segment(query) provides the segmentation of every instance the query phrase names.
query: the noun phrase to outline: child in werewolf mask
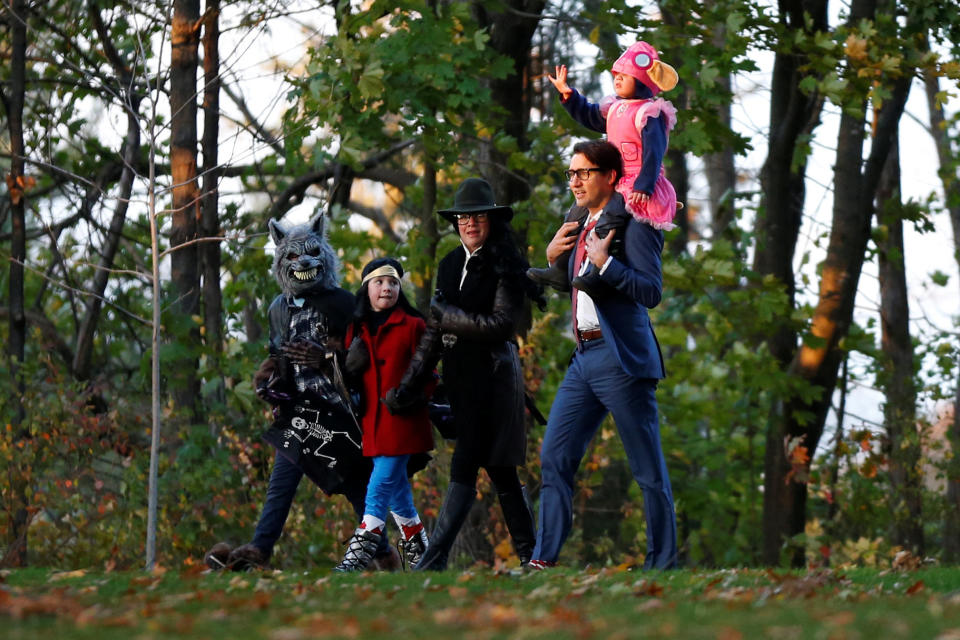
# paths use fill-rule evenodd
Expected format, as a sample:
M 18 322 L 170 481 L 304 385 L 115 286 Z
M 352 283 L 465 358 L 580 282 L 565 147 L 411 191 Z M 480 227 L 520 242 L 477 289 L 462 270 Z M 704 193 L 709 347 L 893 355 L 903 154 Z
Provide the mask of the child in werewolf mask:
M 354 296 L 338 286 L 339 261 L 324 235 L 324 217 L 320 213 L 307 224 L 285 227 L 271 219 L 269 229 L 276 246 L 273 273 L 282 290 L 269 307 L 269 357 L 262 363 L 254 378 L 257 395 L 272 405 L 275 421 L 263 438 L 277 449 L 265 502 L 252 541 L 233 550 L 225 543 L 219 543 L 207 555 L 207 564 L 215 568 L 227 567 L 236 570 L 265 565 L 281 533 L 301 478 L 305 474 L 327 494 L 344 494 L 355 510 L 358 519 L 362 517 L 371 464 L 361 451 L 361 436 L 340 372 L 343 338 L 354 312 Z M 373 559 L 377 568 L 395 568 L 400 560 L 383 535 Z

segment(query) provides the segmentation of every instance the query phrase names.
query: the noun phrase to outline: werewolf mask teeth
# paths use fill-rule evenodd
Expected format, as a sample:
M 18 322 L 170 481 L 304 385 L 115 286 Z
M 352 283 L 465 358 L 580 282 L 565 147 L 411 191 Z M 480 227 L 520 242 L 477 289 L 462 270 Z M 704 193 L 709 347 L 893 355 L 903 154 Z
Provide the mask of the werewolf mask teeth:
M 293 271 L 293 275 L 297 280 L 304 281 L 312 280 L 316 277 L 318 270 L 317 268 L 313 268 L 305 271 Z

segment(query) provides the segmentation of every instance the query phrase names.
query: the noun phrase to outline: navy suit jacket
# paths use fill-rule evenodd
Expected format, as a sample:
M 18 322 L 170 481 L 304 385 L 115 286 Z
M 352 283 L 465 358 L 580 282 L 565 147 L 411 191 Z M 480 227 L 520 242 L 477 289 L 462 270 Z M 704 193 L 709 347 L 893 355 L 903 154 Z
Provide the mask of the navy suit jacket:
M 618 230 L 617 234 L 623 234 L 625 262 L 614 257 L 601 277 L 608 284 L 617 289 L 613 294 L 594 300 L 602 333 L 625 372 L 637 378 L 663 379 L 666 375 L 661 352 L 647 310 L 658 305 L 661 299 L 662 283 L 661 254 L 664 242 L 663 232 L 648 225 L 637 221 L 631 217 L 624 230 Z M 619 193 L 614 193 L 604 210 L 624 211 L 624 201 Z M 582 208 L 574 206 L 567 215 L 567 220 L 581 218 L 584 212 Z M 568 266 L 569 278 L 573 278 L 575 251 L 571 251 Z

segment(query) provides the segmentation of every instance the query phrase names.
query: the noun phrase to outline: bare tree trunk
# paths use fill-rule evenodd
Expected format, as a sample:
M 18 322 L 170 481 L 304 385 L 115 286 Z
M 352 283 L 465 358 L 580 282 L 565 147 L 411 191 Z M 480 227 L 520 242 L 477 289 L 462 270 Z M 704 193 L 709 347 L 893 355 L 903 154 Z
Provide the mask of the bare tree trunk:
M 711 232 L 714 239 L 722 238 L 733 220 L 735 211 L 733 195 L 736 189 L 736 179 L 735 156 L 733 149 L 728 146 L 723 150 L 703 156 L 709 189 L 709 200 L 711 215 Z M 731 124 L 731 102 L 725 101 L 717 109 L 720 122 L 724 127 L 729 128 Z M 717 84 L 724 93 L 730 94 L 732 88 L 730 75 L 724 75 L 717 78 Z M 714 44 L 719 47 L 723 46 L 726 33 L 726 26 L 720 24 L 714 36 Z
M 674 256 L 686 253 L 691 234 L 691 222 L 692 214 L 689 199 L 689 173 L 685 152 L 675 146 L 668 146 L 664 159 L 665 173 L 675 188 L 677 201 L 683 205 L 682 209 L 678 210 L 674 221 L 677 227 L 666 235 L 665 239 L 668 252 Z M 672 100 L 682 118 L 689 105 L 689 90 L 686 80 L 680 78 Z M 678 18 L 674 3 L 660 0 L 658 6 L 665 23 L 676 29 L 680 29 L 684 18 Z
M 221 84 L 219 74 L 219 0 L 207 0 L 204 18 L 203 44 L 204 58 L 204 113 L 203 134 L 201 143 L 203 156 L 203 190 L 201 204 L 201 235 L 205 238 L 215 238 L 220 236 L 218 209 L 218 186 L 222 171 L 218 167 L 219 105 Z M 222 293 L 220 288 L 221 248 L 219 241 L 206 241 L 199 248 L 202 268 L 204 323 L 204 337 L 211 366 L 207 367 L 208 375 L 216 380 L 213 400 L 218 403 L 225 403 L 225 387 L 220 367 L 223 349 Z
M 9 94 L 5 90 L 1 95 L 7 116 L 11 155 L 10 172 L 6 177 L 10 200 L 11 242 L 8 289 L 9 321 L 7 352 L 12 379 L 11 388 L 17 390 L 11 424 L 16 429 L 18 439 L 28 439 L 30 434 L 20 426 L 25 418 L 22 398 L 25 389 L 24 382 L 20 377 L 20 369 L 25 357 L 26 328 L 24 282 L 24 262 L 26 258 L 26 237 L 25 220 L 26 202 L 25 149 L 23 131 L 23 114 L 26 86 L 27 8 L 25 0 L 12 0 L 5 11 L 11 36 Z M 9 544 L 3 558 L 2 565 L 20 567 L 28 564 L 27 530 L 29 522 L 28 505 L 25 482 L 15 477 L 11 484 L 12 492 L 10 510 L 12 514 Z
M 800 90 L 800 82 L 807 73 L 803 68 L 807 60 L 793 50 L 789 42 L 791 30 L 817 31 L 827 29 L 827 0 L 781 0 L 778 4 L 782 23 L 788 30 L 775 58 L 772 82 L 768 156 L 761 171 L 762 201 L 755 229 L 757 243 L 753 267 L 761 275 L 774 275 L 784 286 L 792 308 L 794 306 L 795 288 L 793 261 L 805 199 L 805 159 L 794 167 L 792 163 L 802 135 L 812 132 L 819 122 L 823 99 L 816 93 L 806 94 Z M 787 463 L 784 447 L 784 433 L 775 416 L 782 407 L 776 407 L 768 426 L 765 451 L 762 560 L 769 565 L 778 564 L 782 544 L 794 527 L 790 525 L 795 509 L 790 489 L 784 482 Z M 772 354 L 787 368 L 796 348 L 797 336 L 791 327 L 784 325 L 767 338 Z
M 928 74 L 925 79 L 925 87 L 930 116 L 930 130 L 936 144 L 940 166 L 940 174 L 950 217 L 955 246 L 954 256 L 960 266 L 960 182 L 957 177 L 958 158 L 953 154 L 947 134 L 943 109 L 936 99 L 940 91 L 938 79 L 934 74 Z M 954 454 L 947 463 L 947 505 L 944 516 L 943 547 L 944 561 L 948 563 L 960 563 L 960 455 L 956 455 L 960 450 L 960 378 L 958 378 L 954 407 L 954 420 L 949 433 L 949 441 Z
M 133 87 L 132 72 L 117 51 L 103 22 L 98 8 L 94 2 L 88 6 L 88 12 L 100 38 L 103 49 L 116 73 L 119 95 L 125 96 L 124 106 L 127 116 L 127 131 L 123 147 L 123 160 L 117 202 L 101 251 L 101 258 L 91 286 L 92 293 L 78 332 L 72 367 L 73 374 L 81 380 L 89 378 L 92 358 L 94 340 L 102 308 L 102 299 L 108 283 L 115 256 L 119 246 L 135 177 L 140 147 L 140 135 L 139 112 L 141 97 Z
M 690 222 L 691 218 L 691 210 L 689 200 L 689 172 L 687 164 L 686 155 L 683 150 L 675 147 L 669 147 L 666 153 L 666 173 L 675 189 L 678 202 L 683 203 L 684 207 L 678 211 L 674 220 L 677 228 L 667 233 L 666 240 L 669 251 L 672 255 L 676 256 L 687 252 L 687 245 L 692 231 Z M 680 111 L 684 109 L 687 102 L 686 92 L 684 90 L 677 99 L 677 106 Z
M 242 313 L 244 333 L 248 342 L 256 342 L 262 337 L 263 333 L 262 321 L 258 316 L 259 305 L 257 296 L 253 292 L 245 291 L 240 294 L 245 302 Z
M 159 480 L 158 476 L 160 437 L 160 357 L 161 299 L 159 233 L 156 205 L 156 185 L 154 159 L 156 151 L 155 124 L 151 124 L 150 157 L 148 194 L 151 247 L 152 285 L 152 327 L 151 350 L 151 437 L 150 460 L 148 474 L 148 510 L 145 549 L 145 570 L 152 571 L 155 565 L 157 556 L 156 549 L 158 508 L 159 498 Z M 150 123 L 155 122 L 155 110 Z
M 900 176 L 899 146 L 895 142 L 886 163 L 877 195 L 877 217 L 887 230 L 887 236 L 879 243 L 879 276 L 881 299 L 881 322 L 883 359 L 878 381 L 885 394 L 884 415 L 891 487 L 889 503 L 892 514 L 892 542 L 921 556 L 924 551 L 919 436 L 916 425 L 916 390 L 914 382 L 914 360 L 909 325 L 909 309 L 905 271 Z
M 791 473 L 799 467 L 801 473 L 809 470 L 809 459 L 800 463 L 788 460 L 784 448 L 784 441 L 797 441 L 811 453 L 816 451 L 836 384 L 839 366 L 844 356 L 840 341 L 847 336 L 852 319 L 855 299 L 870 231 L 874 200 L 883 167 L 896 135 L 910 86 L 908 76 L 897 79 L 875 123 L 875 133 L 866 165 L 862 161 L 865 117 L 845 109 L 841 118 L 837 149 L 833 218 L 827 254 L 822 266 L 819 296 L 812 320 L 811 339 L 801 345 L 790 365 L 790 372 L 802 378 L 819 390 L 812 398 L 793 397 L 783 403 L 772 420 L 768 445 L 779 452 L 779 461 L 768 450 L 765 488 L 777 493 L 778 502 L 767 505 L 770 500 L 765 494 L 765 535 L 765 552 L 777 551 L 783 540 L 804 532 L 806 520 L 807 486 L 802 474 Z M 870 18 L 875 14 L 876 0 L 856 0 L 852 6 L 851 21 Z M 790 553 L 793 566 L 804 566 L 803 549 L 798 547 Z M 777 517 L 785 524 L 774 528 Z
M 436 167 L 430 160 L 425 159 L 422 181 L 423 185 L 423 198 L 420 231 L 421 235 L 427 239 L 426 254 L 424 264 L 422 286 L 417 288 L 415 303 L 418 309 L 425 313 L 428 312 L 431 293 L 431 285 L 435 272 L 436 252 L 439 241 L 438 216 L 434 213 L 436 209 L 437 187 Z
M 828 507 L 828 527 L 833 524 L 838 512 L 838 490 L 840 475 L 841 458 L 843 454 L 844 425 L 846 412 L 846 405 L 849 381 L 848 366 L 849 357 L 844 357 L 840 377 L 840 394 L 836 416 L 836 426 L 833 449 L 833 459 L 830 465 L 828 485 L 831 497 Z
M 172 52 L 170 78 L 171 140 L 171 171 L 173 182 L 171 244 L 171 278 L 174 297 L 173 307 L 181 320 L 194 318 L 199 312 L 200 286 L 197 245 L 200 198 L 197 180 L 197 80 L 199 33 L 199 0 L 174 0 L 171 39 Z M 176 408 L 187 411 L 191 418 L 197 419 L 199 389 L 196 356 L 188 356 L 168 368 L 168 379 Z M 189 330 L 189 344 L 193 346 L 199 343 L 199 332 L 192 326 Z
M 495 79 L 490 82 L 493 102 L 501 107 L 506 115 L 501 129 L 516 140 L 520 151 L 526 151 L 529 147 L 526 133 L 529 122 L 530 80 L 527 73 L 532 43 L 546 0 L 511 0 L 507 3 L 513 11 L 492 12 L 485 3 L 475 2 L 474 9 L 479 25 L 490 32 L 490 47 L 514 62 L 513 73 L 501 79 Z M 493 164 L 490 180 L 498 204 L 509 204 L 528 199 L 531 190 L 527 176 L 508 170 L 505 156 L 492 149 L 492 144 L 488 150 Z

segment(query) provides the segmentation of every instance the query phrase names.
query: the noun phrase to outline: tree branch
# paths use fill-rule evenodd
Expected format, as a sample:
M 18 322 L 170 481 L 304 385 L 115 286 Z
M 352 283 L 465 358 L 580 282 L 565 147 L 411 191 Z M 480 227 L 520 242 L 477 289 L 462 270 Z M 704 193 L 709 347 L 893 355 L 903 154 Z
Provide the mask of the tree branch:
M 332 163 L 323 168 L 298 177 L 281 193 L 270 209 L 269 217 L 279 219 L 291 208 L 301 202 L 307 189 L 311 186 L 325 181 L 334 176 L 337 163 Z M 396 144 L 392 147 L 365 160 L 362 164 L 363 169 L 355 175 L 360 178 L 368 178 L 367 173 L 404 149 L 413 145 L 416 141 L 411 139 Z

